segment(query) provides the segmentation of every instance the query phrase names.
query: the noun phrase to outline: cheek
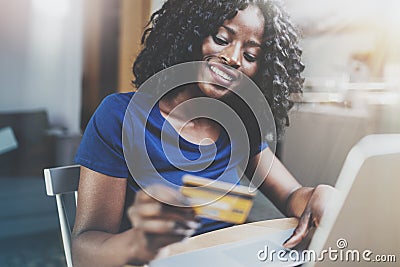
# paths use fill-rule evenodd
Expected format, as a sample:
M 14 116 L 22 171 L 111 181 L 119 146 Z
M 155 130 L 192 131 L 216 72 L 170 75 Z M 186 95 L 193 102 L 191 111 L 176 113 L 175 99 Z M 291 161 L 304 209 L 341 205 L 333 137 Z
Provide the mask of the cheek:
M 208 39 L 210 37 L 207 37 L 203 42 L 201 48 L 201 54 L 204 56 L 208 51 L 209 42 Z
M 210 36 L 205 38 L 202 44 L 201 49 L 202 56 L 214 54 L 218 52 L 215 46 L 215 44 L 213 44 L 212 37 Z
M 246 70 L 244 71 L 247 76 L 251 78 L 255 78 L 253 77 L 257 74 L 258 68 L 258 63 L 256 64 L 252 64 L 246 68 Z

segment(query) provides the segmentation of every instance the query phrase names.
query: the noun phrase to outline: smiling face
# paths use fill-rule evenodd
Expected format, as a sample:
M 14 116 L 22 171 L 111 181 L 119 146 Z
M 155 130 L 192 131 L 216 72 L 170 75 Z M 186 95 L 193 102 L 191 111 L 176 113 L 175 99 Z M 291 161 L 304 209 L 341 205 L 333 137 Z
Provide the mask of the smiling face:
M 219 86 L 214 84 L 200 83 L 199 87 L 202 92 L 209 97 L 220 98 L 227 94 L 230 91 L 224 87 L 230 88 L 239 77 L 239 73 L 231 69 L 235 69 L 251 78 L 257 73 L 258 67 L 258 60 L 261 53 L 261 43 L 264 32 L 264 18 L 260 10 L 257 6 L 251 5 L 245 9 L 239 11 L 233 19 L 225 21 L 216 34 L 205 38 L 202 45 L 202 52 L 203 60 L 209 61 L 208 68 L 209 74 L 211 81 L 222 85 L 225 87 Z M 232 68 L 224 67 L 227 65 Z M 217 63 L 223 63 L 222 65 Z

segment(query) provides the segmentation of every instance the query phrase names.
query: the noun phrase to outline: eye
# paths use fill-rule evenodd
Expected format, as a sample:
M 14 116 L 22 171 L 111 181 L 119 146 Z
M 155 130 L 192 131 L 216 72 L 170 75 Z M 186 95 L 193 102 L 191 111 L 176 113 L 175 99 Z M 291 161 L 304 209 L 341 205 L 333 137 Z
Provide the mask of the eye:
M 212 37 L 215 43 L 219 45 L 228 45 L 228 41 L 224 38 L 220 36 L 216 35 L 213 35 Z
M 244 53 L 244 58 L 249 62 L 253 62 L 257 61 L 257 57 L 255 55 L 248 53 Z

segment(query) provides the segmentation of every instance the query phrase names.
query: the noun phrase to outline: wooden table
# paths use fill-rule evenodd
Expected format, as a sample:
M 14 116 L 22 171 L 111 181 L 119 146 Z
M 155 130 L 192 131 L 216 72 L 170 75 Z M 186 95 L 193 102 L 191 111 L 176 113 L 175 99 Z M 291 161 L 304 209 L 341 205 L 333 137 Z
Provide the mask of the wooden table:
M 165 257 L 204 248 L 239 241 L 245 238 L 257 237 L 262 234 L 274 233 L 278 230 L 285 230 L 296 227 L 298 220 L 294 218 L 285 218 L 281 219 L 269 220 L 244 224 L 214 231 L 193 237 L 187 239 L 181 242 L 170 245 L 160 251 L 160 256 Z M 131 265 L 127 265 L 124 267 L 135 267 Z

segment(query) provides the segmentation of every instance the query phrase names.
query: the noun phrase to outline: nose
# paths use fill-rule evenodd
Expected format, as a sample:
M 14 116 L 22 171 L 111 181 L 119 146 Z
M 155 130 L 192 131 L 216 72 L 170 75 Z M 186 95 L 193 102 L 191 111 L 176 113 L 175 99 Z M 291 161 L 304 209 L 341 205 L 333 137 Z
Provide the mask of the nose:
M 240 44 L 234 44 L 236 45 L 231 45 L 226 47 L 221 53 L 219 57 L 228 65 L 233 68 L 237 69 L 240 68 L 241 64 L 240 54 L 241 52 Z

